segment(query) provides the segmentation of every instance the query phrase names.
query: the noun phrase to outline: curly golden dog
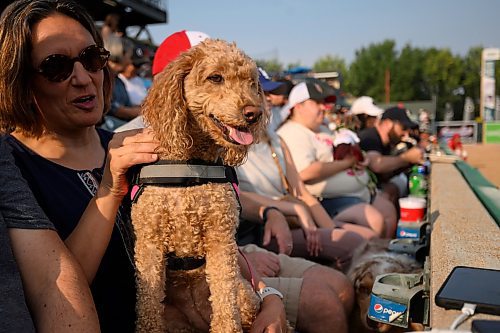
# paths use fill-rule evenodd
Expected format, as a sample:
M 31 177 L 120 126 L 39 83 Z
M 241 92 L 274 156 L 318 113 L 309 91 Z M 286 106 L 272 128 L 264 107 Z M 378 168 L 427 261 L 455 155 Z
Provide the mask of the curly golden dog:
M 137 313 L 137 332 L 200 332 L 207 331 L 223 333 L 248 331 L 259 308 L 259 301 L 249 282 L 242 277 L 239 270 L 235 235 L 239 214 L 239 205 L 235 187 L 230 183 L 204 183 L 184 186 L 156 184 L 145 187 L 132 208 L 133 227 L 136 236 L 135 257 L 138 290 Z M 182 54 L 157 75 L 143 106 L 144 119 L 160 142 L 160 160 L 182 165 L 186 163 L 235 166 L 243 162 L 250 144 L 257 142 L 267 125 L 268 115 L 264 109 L 264 96 L 258 80 L 258 71 L 254 62 L 234 45 L 220 40 L 207 40 Z M 202 261 L 201 267 L 172 269 L 170 263 L 187 258 Z
M 404 331 L 400 328 L 387 324 L 380 323 L 370 320 L 367 316 L 370 304 L 370 297 L 375 278 L 379 275 L 389 273 L 418 273 L 422 272 L 421 265 L 415 260 L 407 255 L 390 252 L 388 251 L 389 239 L 373 239 L 360 246 L 354 253 L 352 263 L 347 275 L 353 283 L 355 292 L 356 300 L 355 307 L 351 315 L 350 328 L 350 332 L 390 332 L 394 333 Z M 423 325 L 411 322 L 409 331 L 423 330 Z

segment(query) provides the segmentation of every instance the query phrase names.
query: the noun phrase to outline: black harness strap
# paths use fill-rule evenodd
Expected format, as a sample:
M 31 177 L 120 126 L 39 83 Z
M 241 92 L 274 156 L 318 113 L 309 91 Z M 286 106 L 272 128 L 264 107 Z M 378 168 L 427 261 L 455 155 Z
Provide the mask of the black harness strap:
M 168 253 L 166 256 L 168 269 L 174 271 L 178 271 L 182 270 L 184 271 L 193 270 L 203 266 L 206 262 L 204 257 L 199 258 L 195 257 L 178 257 L 173 253 Z

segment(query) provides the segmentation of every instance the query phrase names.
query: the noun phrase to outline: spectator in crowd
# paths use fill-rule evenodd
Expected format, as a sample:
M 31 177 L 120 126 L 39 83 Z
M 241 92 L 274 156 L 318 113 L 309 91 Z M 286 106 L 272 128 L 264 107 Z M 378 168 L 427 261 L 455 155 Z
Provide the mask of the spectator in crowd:
M 401 140 L 406 135 L 408 135 L 410 129 L 418 126 L 407 115 L 406 109 L 399 107 L 393 107 L 386 110 L 382 115 L 380 122 L 372 128 L 367 128 L 359 133 L 361 148 L 366 151 L 369 159 L 369 168 L 376 173 L 378 180 L 378 186 L 383 189 L 384 195 L 391 201 L 396 204 L 398 199 L 401 195 L 401 189 L 405 184 L 397 184 L 402 181 L 390 181 L 394 177 L 410 167 L 411 165 L 423 162 L 423 150 L 415 146 L 396 156 L 392 155 L 392 150 Z
M 466 150 L 464 149 L 461 141 L 461 137 L 459 133 L 454 133 L 450 139 L 448 141 L 448 146 L 451 151 L 456 155 L 461 158 L 461 159 L 466 160 L 468 155 Z
M 332 133 L 323 125 L 325 108 L 325 104 L 333 97 L 327 94 L 315 84 L 310 82 L 302 82 L 295 86 L 290 93 L 289 102 L 291 109 L 290 118 L 279 128 L 278 133 L 285 142 L 289 149 L 298 171 L 301 179 L 312 194 L 320 199 L 321 204 L 331 216 L 343 221 L 351 221 L 372 229 L 381 237 L 392 237 L 395 231 L 396 223 L 396 214 L 394 206 L 385 199 L 369 191 L 369 177 L 364 165 L 355 156 L 350 155 L 341 160 L 334 160 L 333 153 L 333 142 Z
M 267 143 L 261 143 L 253 147 L 250 152 L 247 161 L 237 169 L 241 192 L 257 201 L 262 205 L 275 207 L 288 217 L 288 221 L 292 228 L 293 250 L 290 255 L 327 263 L 340 270 L 344 270 L 348 267 L 353 252 L 357 246 L 369 239 L 380 236 L 369 227 L 354 224 L 337 218 L 333 220 L 315 197 L 311 195 L 300 179 L 287 146 L 276 136 Z M 260 246 L 276 251 L 275 244 L 256 242 Z M 241 228 L 246 227 L 247 221 L 241 221 Z
M 290 92 L 294 85 L 293 82 L 287 79 L 279 79 L 275 82 L 283 83 L 275 89 L 266 91 L 266 99 L 269 104 L 271 108 L 276 107 L 280 108 L 286 105 Z
M 282 123 L 288 116 L 289 109 L 287 105 L 290 92 L 294 85 L 293 82 L 287 79 L 280 79 L 275 82 L 283 83 L 281 85 L 274 89 L 267 90 L 264 86 L 264 90 L 266 95 L 266 99 L 270 107 L 271 114 L 271 118 L 269 128 L 270 132 L 275 132 Z
M 347 332 L 347 319 L 353 307 L 354 295 L 352 286 L 348 279 L 340 272 L 328 267 L 300 258 L 293 258 L 288 256 L 293 249 L 292 236 L 285 217 L 280 210 L 272 206 L 263 205 L 245 192 L 241 192 L 242 216 L 245 226 L 240 226 L 238 233 L 240 241 L 245 241 L 245 245 L 241 247 L 245 255 L 257 270 L 266 284 L 282 291 L 284 295 L 284 301 L 288 321 L 299 331 L 304 333 L 311 332 L 319 333 L 324 332 L 329 332 L 334 328 L 335 332 Z M 251 224 L 262 227 L 264 243 L 269 243 L 271 238 L 275 238 L 279 247 L 279 255 L 257 246 L 262 244 L 262 238 L 255 238 L 255 234 L 251 235 L 253 230 Z
M 266 95 L 266 101 L 272 106 L 271 102 L 271 98 L 268 92 L 283 87 L 283 84 L 276 81 L 271 80 L 270 76 L 268 74 L 263 68 L 259 67 L 259 77 L 260 83 Z M 282 98 L 273 98 L 276 104 L 277 104 L 275 108 L 271 106 L 271 115 L 270 119 L 271 127 L 277 128 L 281 122 L 281 117 L 280 113 L 281 107 L 280 105 Z
M 38 205 L 29 188 L 17 168 L 4 140 L 0 138 L 0 177 L 2 185 L 0 191 L 0 296 L 0 332 L 84 332 L 99 332 L 99 325 L 92 297 L 85 277 L 79 265 L 56 233 L 53 225 L 47 218 Z
M 269 127 L 268 132 L 263 142 L 254 145 L 250 148 L 247 160 L 244 164 L 236 168 L 240 184 L 241 191 L 263 205 L 272 206 L 284 213 L 295 227 L 292 231 L 293 237 L 293 256 L 303 257 L 315 260 L 319 259 L 334 265 L 339 270 L 348 267 L 353 250 L 362 242 L 377 235 L 369 228 L 339 221 L 333 221 L 315 197 L 311 195 L 300 179 L 289 151 L 284 142 Z M 266 78 L 261 75 L 261 82 L 264 89 L 268 87 L 266 83 Z M 257 242 L 255 243 L 269 248 L 269 237 L 265 243 Z M 247 221 L 241 221 L 242 228 L 247 227 Z M 255 226 L 255 232 L 259 232 L 259 228 Z
M 106 64 L 109 54 L 103 47 L 103 42 L 91 18 L 82 7 L 71 1 L 21 0 L 13 3 L 8 9 L 18 15 L 3 15 L 0 36 L 2 49 L 10 44 L 10 52 L 0 51 L 0 64 L 4 72 L 0 79 L 4 101 L 1 106 L 1 127 L 11 133 L 6 136 L 6 142 L 11 146 L 16 162 L 39 204 L 83 269 L 91 288 L 103 332 L 133 332 L 135 316 L 135 292 L 134 271 L 122 237 L 126 237 L 126 208 L 121 208 L 114 228 L 115 217 L 126 190 L 123 186 L 124 172 L 131 164 L 152 162 L 155 145 L 144 143 L 141 148 L 129 147 L 122 156 L 113 160 L 112 169 L 102 178 L 111 134 L 94 127 L 103 118 L 103 111 L 109 107 L 111 93 L 112 77 Z M 13 61 L 19 65 L 15 68 L 5 65 Z M 122 136 L 116 138 L 117 144 L 124 140 Z
M 350 110 L 351 114 L 356 116 L 359 120 L 359 130 L 363 130 L 367 128 L 371 128 L 375 126 L 376 123 L 382 114 L 384 110 L 375 105 L 372 98 L 368 96 L 363 96 L 356 99 L 353 103 Z
M 128 196 L 128 169 L 136 164 L 151 163 L 159 158 L 155 152 L 158 146 L 152 134 L 146 130 L 137 130 L 114 135 L 96 127 L 110 103 L 112 77 L 106 65 L 109 54 L 103 47 L 103 42 L 90 16 L 81 6 L 70 0 L 18 0 L 9 7 L 0 22 L 0 84 L 2 99 L 0 106 L 0 129 L 8 131 L 6 142 L 12 149 L 15 161 L 41 207 L 81 266 L 93 293 L 102 332 L 135 332 L 135 305 L 136 295 L 132 252 L 133 242 L 130 227 L 130 200 Z M 262 332 L 266 329 L 275 330 L 284 316 L 283 304 L 276 295 L 270 295 L 263 304 L 256 321 L 264 322 Z M 8 66 L 14 62 L 17 66 Z
M 111 13 L 107 15 L 106 15 L 103 26 L 102 25 L 101 32 L 102 38 L 105 39 L 113 35 L 120 37 L 122 37 L 124 34 L 123 30 L 120 23 L 121 18 L 120 14 L 116 13 Z
M 114 77 L 111 105 L 109 112 L 105 116 L 102 128 L 111 131 L 131 120 L 140 114 L 140 106 L 133 104 L 129 95 L 126 84 L 120 76 L 121 73 L 123 78 L 127 79 L 123 74 L 129 65 L 133 66 L 132 61 L 132 57 L 134 50 L 134 46 L 132 41 L 126 38 L 110 35 L 104 42 L 104 46 L 110 53 L 108 64 L 110 71 Z
M 431 130 L 431 119 L 430 112 L 427 110 L 422 108 L 418 110 L 418 114 L 419 128 L 421 132 L 425 132 L 429 133 Z
M 122 81 L 129 97 L 130 103 L 133 106 L 140 106 L 145 97 L 147 93 L 147 90 L 144 79 L 140 77 L 137 73 L 139 68 L 150 61 L 145 57 L 144 52 L 141 47 L 134 47 L 132 54 L 131 61 L 127 63 L 122 72 L 118 73 L 118 78 Z
M 431 133 L 427 131 L 421 131 L 420 134 L 420 139 L 418 143 L 418 146 L 424 151 L 429 153 L 431 150 Z
M 152 68 L 152 72 L 153 78 L 163 70 L 165 66 L 178 56 L 181 53 L 198 44 L 202 41 L 210 37 L 206 34 L 202 32 L 182 30 L 169 35 L 159 46 L 153 59 Z M 144 121 L 142 115 L 139 116 L 119 127 L 114 129 L 115 132 L 119 132 L 132 129 L 143 128 L 145 127 Z

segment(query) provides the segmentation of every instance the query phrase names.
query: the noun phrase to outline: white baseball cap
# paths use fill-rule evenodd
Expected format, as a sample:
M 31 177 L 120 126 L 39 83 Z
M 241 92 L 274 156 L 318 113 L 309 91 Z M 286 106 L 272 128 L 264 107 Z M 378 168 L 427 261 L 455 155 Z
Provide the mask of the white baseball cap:
M 288 102 L 290 109 L 296 105 L 310 99 L 314 100 L 318 102 L 329 102 L 334 103 L 336 99 L 336 95 L 332 94 L 318 83 L 308 82 L 301 82 L 293 87 L 289 95 Z
M 361 141 L 360 140 L 356 133 L 350 130 L 345 128 L 341 128 L 340 130 L 335 133 L 333 144 L 334 144 L 334 148 L 341 144 L 346 144 L 353 145 L 357 144 Z
M 377 117 L 381 116 L 384 111 L 384 110 L 375 105 L 372 98 L 368 96 L 362 96 L 355 100 L 351 107 L 350 111 L 352 115 L 364 114 L 375 117 Z

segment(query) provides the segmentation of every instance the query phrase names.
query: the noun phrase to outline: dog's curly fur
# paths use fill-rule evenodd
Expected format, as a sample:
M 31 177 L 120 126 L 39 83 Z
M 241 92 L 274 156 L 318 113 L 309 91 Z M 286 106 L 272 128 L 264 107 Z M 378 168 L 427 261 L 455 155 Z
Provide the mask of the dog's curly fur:
M 259 302 L 249 283 L 241 277 L 238 264 L 235 233 L 238 222 L 238 202 L 233 186 L 228 183 L 219 184 L 210 183 L 188 187 L 146 186 L 132 210 L 133 227 L 136 236 L 135 255 L 138 290 L 137 317 L 137 332 L 196 332 L 207 331 L 224 333 L 241 331 L 249 328 L 258 310 Z M 243 163 L 249 145 L 239 144 L 230 138 L 223 124 L 252 134 L 256 142 L 265 130 L 269 116 L 264 107 L 264 95 L 258 79 L 258 73 L 255 63 L 234 45 L 220 40 L 207 40 L 182 54 L 157 75 L 143 106 L 143 112 L 146 123 L 151 127 L 160 143 L 159 157 L 164 160 L 185 161 L 200 159 L 207 162 L 222 161 L 224 165 L 234 166 Z M 165 253 L 174 253 L 178 257 L 204 257 L 207 263 L 199 269 L 185 271 L 167 271 Z
M 356 300 L 355 307 L 351 315 L 351 332 L 399 332 L 404 330 L 394 326 L 375 322 L 370 320 L 367 316 L 370 303 L 370 297 L 375 278 L 379 275 L 389 273 L 418 273 L 422 272 L 422 267 L 417 261 L 407 255 L 390 252 L 388 251 L 389 239 L 373 239 L 360 246 L 354 253 L 352 263 L 347 273 L 354 286 Z M 412 324 L 410 331 L 424 330 L 419 324 Z

